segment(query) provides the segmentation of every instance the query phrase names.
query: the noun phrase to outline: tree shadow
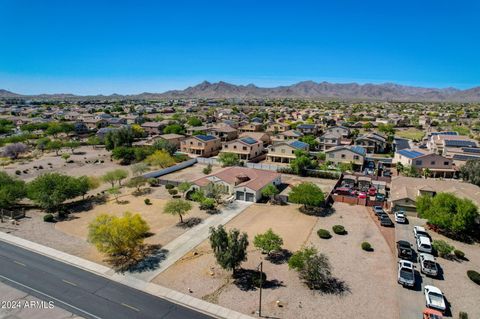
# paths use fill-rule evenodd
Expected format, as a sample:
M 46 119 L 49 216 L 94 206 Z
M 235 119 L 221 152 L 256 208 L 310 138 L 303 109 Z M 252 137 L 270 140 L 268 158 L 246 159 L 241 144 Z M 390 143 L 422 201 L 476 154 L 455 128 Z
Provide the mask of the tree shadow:
M 268 280 L 265 272 L 260 273 L 260 271 L 251 269 L 242 269 L 237 270 L 233 276 L 234 280 L 233 282 L 240 290 L 245 291 L 252 291 L 257 290 L 260 286 L 260 281 L 263 289 L 275 289 L 281 287 L 285 287 L 283 281 L 273 280 Z
M 332 276 L 321 282 L 321 284 L 314 286 L 309 286 L 310 289 L 318 292 L 322 294 L 329 294 L 341 296 L 351 292 L 350 288 L 346 282 L 338 278 Z
M 217 208 L 212 209 L 206 210 L 206 213 L 210 215 L 216 215 L 221 213 L 223 212 L 219 209 Z
M 292 252 L 286 249 L 281 249 L 281 250 L 277 252 L 273 252 L 269 255 L 267 255 L 266 260 L 267 260 L 272 263 L 277 265 L 286 263 L 291 256 L 292 256 Z
M 147 195 L 152 193 L 152 189 L 150 188 L 142 188 L 144 189 L 136 190 L 131 194 L 136 197 Z
M 335 213 L 335 208 L 331 207 L 312 207 L 306 206 L 308 207 L 301 206 L 299 209 L 301 212 L 307 215 L 321 217 L 327 217 Z
M 196 217 L 192 217 L 184 220 L 182 224 L 182 222 L 177 223 L 176 226 L 184 229 L 191 228 L 199 224 L 203 221 L 201 218 Z
M 105 260 L 113 267 L 113 269 L 117 272 L 123 273 L 127 272 L 138 273 L 154 270 L 158 268 L 161 262 L 161 261 L 165 260 L 168 252 L 166 249 L 162 249 L 160 245 L 143 245 L 135 251 L 133 255 L 128 255 L 114 256 Z

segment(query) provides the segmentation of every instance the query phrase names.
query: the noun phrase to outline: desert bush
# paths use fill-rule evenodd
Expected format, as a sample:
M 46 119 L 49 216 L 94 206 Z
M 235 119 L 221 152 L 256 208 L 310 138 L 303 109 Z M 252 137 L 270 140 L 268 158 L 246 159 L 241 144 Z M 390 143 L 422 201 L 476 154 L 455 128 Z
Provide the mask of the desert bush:
M 344 226 L 340 225 L 334 225 L 332 228 L 332 229 L 335 234 L 342 235 L 346 234 L 346 230 L 345 230 Z
M 480 273 L 479 273 L 476 271 L 472 270 L 468 270 L 467 272 L 467 276 L 475 283 L 478 285 L 480 285 Z
M 173 189 L 175 186 L 172 184 L 166 184 L 165 187 L 167 190 Z
M 456 249 L 454 250 L 454 254 L 457 258 L 462 259 L 466 258 L 465 257 L 465 253 L 463 251 Z
M 54 217 L 53 214 L 47 214 L 43 216 L 44 223 L 45 222 L 52 222 L 54 221 Z
M 440 257 L 444 258 L 450 255 L 454 249 L 454 247 L 450 245 L 446 242 L 443 240 L 434 240 L 432 244 L 432 246 L 437 252 Z
M 177 195 L 178 193 L 179 192 L 175 189 L 168 189 L 168 193 L 173 196 L 173 195 Z
M 206 166 L 203 170 L 203 173 L 207 175 L 211 173 L 212 171 L 212 165 L 210 164 L 208 164 L 207 167 Z
M 323 239 L 328 239 L 332 237 L 329 231 L 324 229 L 319 229 L 317 232 L 318 236 Z
M 459 312 L 459 319 L 468 319 L 468 314 L 465 312 Z
M 21 175 L 21 171 L 20 170 L 16 170 L 15 173 L 17 175 Z
M 370 243 L 368 242 L 362 242 L 361 247 L 364 251 L 372 251 L 372 247 Z
M 146 198 L 144 201 L 145 204 L 147 205 L 151 205 L 152 204 L 150 200 L 151 199 Z
M 200 205 L 200 209 L 205 210 L 210 210 L 215 208 L 215 200 L 211 198 L 205 198 L 201 200 Z

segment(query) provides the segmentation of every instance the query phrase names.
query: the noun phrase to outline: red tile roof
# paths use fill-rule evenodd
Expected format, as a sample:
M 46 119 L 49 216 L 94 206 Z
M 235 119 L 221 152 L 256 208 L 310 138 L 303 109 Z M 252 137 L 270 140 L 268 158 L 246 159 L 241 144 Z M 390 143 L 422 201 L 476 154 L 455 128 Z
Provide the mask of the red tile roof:
M 267 185 L 273 182 L 273 180 L 280 176 L 280 174 L 272 171 L 253 169 L 254 168 L 236 167 L 230 167 L 211 175 L 193 181 L 193 183 L 199 186 L 206 186 L 210 181 L 208 178 L 213 176 L 227 183 L 236 187 L 247 187 L 253 190 L 257 191 L 261 189 Z M 235 185 L 235 182 L 237 181 L 237 177 L 248 177 L 248 180 Z

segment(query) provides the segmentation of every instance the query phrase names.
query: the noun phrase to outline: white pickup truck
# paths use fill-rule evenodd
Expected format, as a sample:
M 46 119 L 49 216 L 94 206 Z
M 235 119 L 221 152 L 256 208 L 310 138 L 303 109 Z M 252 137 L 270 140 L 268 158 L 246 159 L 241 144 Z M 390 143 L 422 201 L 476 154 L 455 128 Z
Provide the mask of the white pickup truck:
M 419 255 L 419 259 L 421 268 L 421 272 L 427 275 L 432 276 L 437 276 L 438 274 L 438 268 L 434 257 L 430 254 L 424 253 L 420 253 Z
M 445 300 L 441 291 L 441 290 L 434 286 L 428 285 L 427 284 L 424 288 L 425 297 L 426 301 L 426 306 L 430 308 L 433 308 L 439 310 L 443 312 L 446 310 L 446 305 Z
M 413 287 L 415 284 L 415 277 L 414 266 L 412 262 L 405 260 L 400 260 L 398 263 L 398 274 L 397 279 L 398 283 L 403 285 L 404 286 Z

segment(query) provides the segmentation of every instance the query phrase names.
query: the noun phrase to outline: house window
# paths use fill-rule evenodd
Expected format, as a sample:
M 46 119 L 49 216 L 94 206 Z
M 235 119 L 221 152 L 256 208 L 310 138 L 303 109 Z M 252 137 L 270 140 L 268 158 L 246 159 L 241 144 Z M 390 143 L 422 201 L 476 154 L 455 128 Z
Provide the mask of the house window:
M 341 154 L 341 158 L 344 159 L 346 158 L 346 155 L 345 154 Z
M 202 142 L 201 144 L 199 141 L 198 146 L 202 146 Z
M 434 165 L 437 163 L 435 161 L 430 161 L 432 162 L 429 164 Z
M 449 166 L 447 165 L 451 164 L 447 161 L 445 161 L 444 164 L 445 166 Z
M 272 150 L 270 151 L 275 152 L 275 149 L 273 148 L 270 149 Z
M 237 149 L 237 146 L 235 144 L 233 148 L 236 149 Z
M 224 146 L 225 149 L 228 149 L 228 145 L 226 143 Z
M 355 155 L 353 156 L 354 160 L 359 160 L 359 156 L 357 155 Z
M 247 150 L 247 147 L 245 146 L 242 147 L 243 150 Z
M 415 166 L 416 164 L 417 166 L 422 165 L 422 160 L 416 160 L 415 162 Z

